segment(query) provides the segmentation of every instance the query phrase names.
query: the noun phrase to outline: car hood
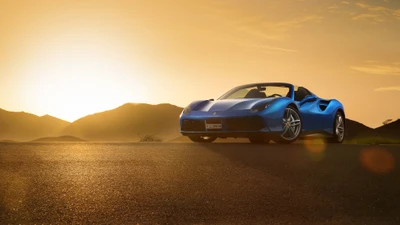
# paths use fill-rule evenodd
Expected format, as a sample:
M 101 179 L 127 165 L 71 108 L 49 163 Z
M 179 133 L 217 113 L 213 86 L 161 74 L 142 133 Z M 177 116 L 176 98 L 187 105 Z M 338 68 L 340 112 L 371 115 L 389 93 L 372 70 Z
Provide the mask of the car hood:
M 199 111 L 206 112 L 213 111 L 211 112 L 222 111 L 247 110 L 249 110 L 258 105 L 267 103 L 277 98 L 261 98 L 263 99 L 257 98 L 251 99 L 228 99 L 212 101 L 208 100 L 197 102 L 197 104 L 192 107 L 192 111 Z

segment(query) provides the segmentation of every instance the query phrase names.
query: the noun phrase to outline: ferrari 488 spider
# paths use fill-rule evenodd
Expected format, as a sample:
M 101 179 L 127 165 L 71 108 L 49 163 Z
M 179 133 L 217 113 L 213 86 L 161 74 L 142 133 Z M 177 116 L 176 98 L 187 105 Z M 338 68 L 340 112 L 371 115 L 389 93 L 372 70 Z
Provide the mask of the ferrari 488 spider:
M 203 100 L 195 101 L 185 107 L 180 116 L 180 122 L 181 134 L 188 137 L 195 142 L 212 142 L 218 138 L 241 137 L 249 138 L 251 143 L 267 143 L 272 140 L 278 143 L 291 143 L 299 139 L 313 136 L 322 137 L 328 142 L 337 143 L 342 143 L 345 136 L 345 114 L 343 106 L 338 100 L 332 99 L 324 99 L 320 98 L 305 88 L 287 83 L 257 83 L 239 86 L 232 89 L 216 100 Z

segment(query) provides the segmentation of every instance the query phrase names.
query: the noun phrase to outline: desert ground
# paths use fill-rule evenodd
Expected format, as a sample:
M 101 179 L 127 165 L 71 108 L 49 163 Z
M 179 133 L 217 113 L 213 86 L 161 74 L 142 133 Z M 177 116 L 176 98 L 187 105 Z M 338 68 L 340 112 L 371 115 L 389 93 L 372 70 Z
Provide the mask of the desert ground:
M 306 143 L 287 145 L 254 145 L 246 143 L 220 143 L 206 144 L 184 143 L 86 143 L 82 144 L 2 143 L 0 149 L 0 222 L 7 224 L 73 224 L 77 223 L 114 224 L 327 224 L 400 224 L 400 196 L 398 190 L 400 183 L 399 161 L 400 157 L 400 147 L 396 145 L 329 145 Z

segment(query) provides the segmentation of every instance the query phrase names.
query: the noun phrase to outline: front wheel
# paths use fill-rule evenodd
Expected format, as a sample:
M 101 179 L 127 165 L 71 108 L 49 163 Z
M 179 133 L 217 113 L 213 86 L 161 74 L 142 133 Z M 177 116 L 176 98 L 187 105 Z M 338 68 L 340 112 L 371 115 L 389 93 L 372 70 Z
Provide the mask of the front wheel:
M 344 116 L 342 112 L 338 111 L 335 116 L 335 118 L 333 124 L 333 136 L 326 141 L 329 143 L 341 143 L 344 141 L 345 135 L 345 120 Z
M 300 135 L 302 128 L 302 123 L 300 115 L 298 111 L 295 107 L 291 106 L 288 106 L 285 110 L 282 120 L 282 132 L 279 138 L 276 139 L 275 142 L 284 144 L 288 144 L 293 142 L 297 140 Z
M 194 142 L 199 143 L 210 143 L 216 140 L 217 138 L 218 137 L 204 136 L 189 136 L 189 139 Z

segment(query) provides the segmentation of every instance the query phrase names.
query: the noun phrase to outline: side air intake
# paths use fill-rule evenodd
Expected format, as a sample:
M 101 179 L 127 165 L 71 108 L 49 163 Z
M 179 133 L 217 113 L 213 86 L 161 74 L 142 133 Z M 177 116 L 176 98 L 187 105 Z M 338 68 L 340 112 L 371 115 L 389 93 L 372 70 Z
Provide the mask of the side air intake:
M 319 108 L 323 111 L 328 107 L 331 101 L 329 100 L 320 100 L 319 104 Z

